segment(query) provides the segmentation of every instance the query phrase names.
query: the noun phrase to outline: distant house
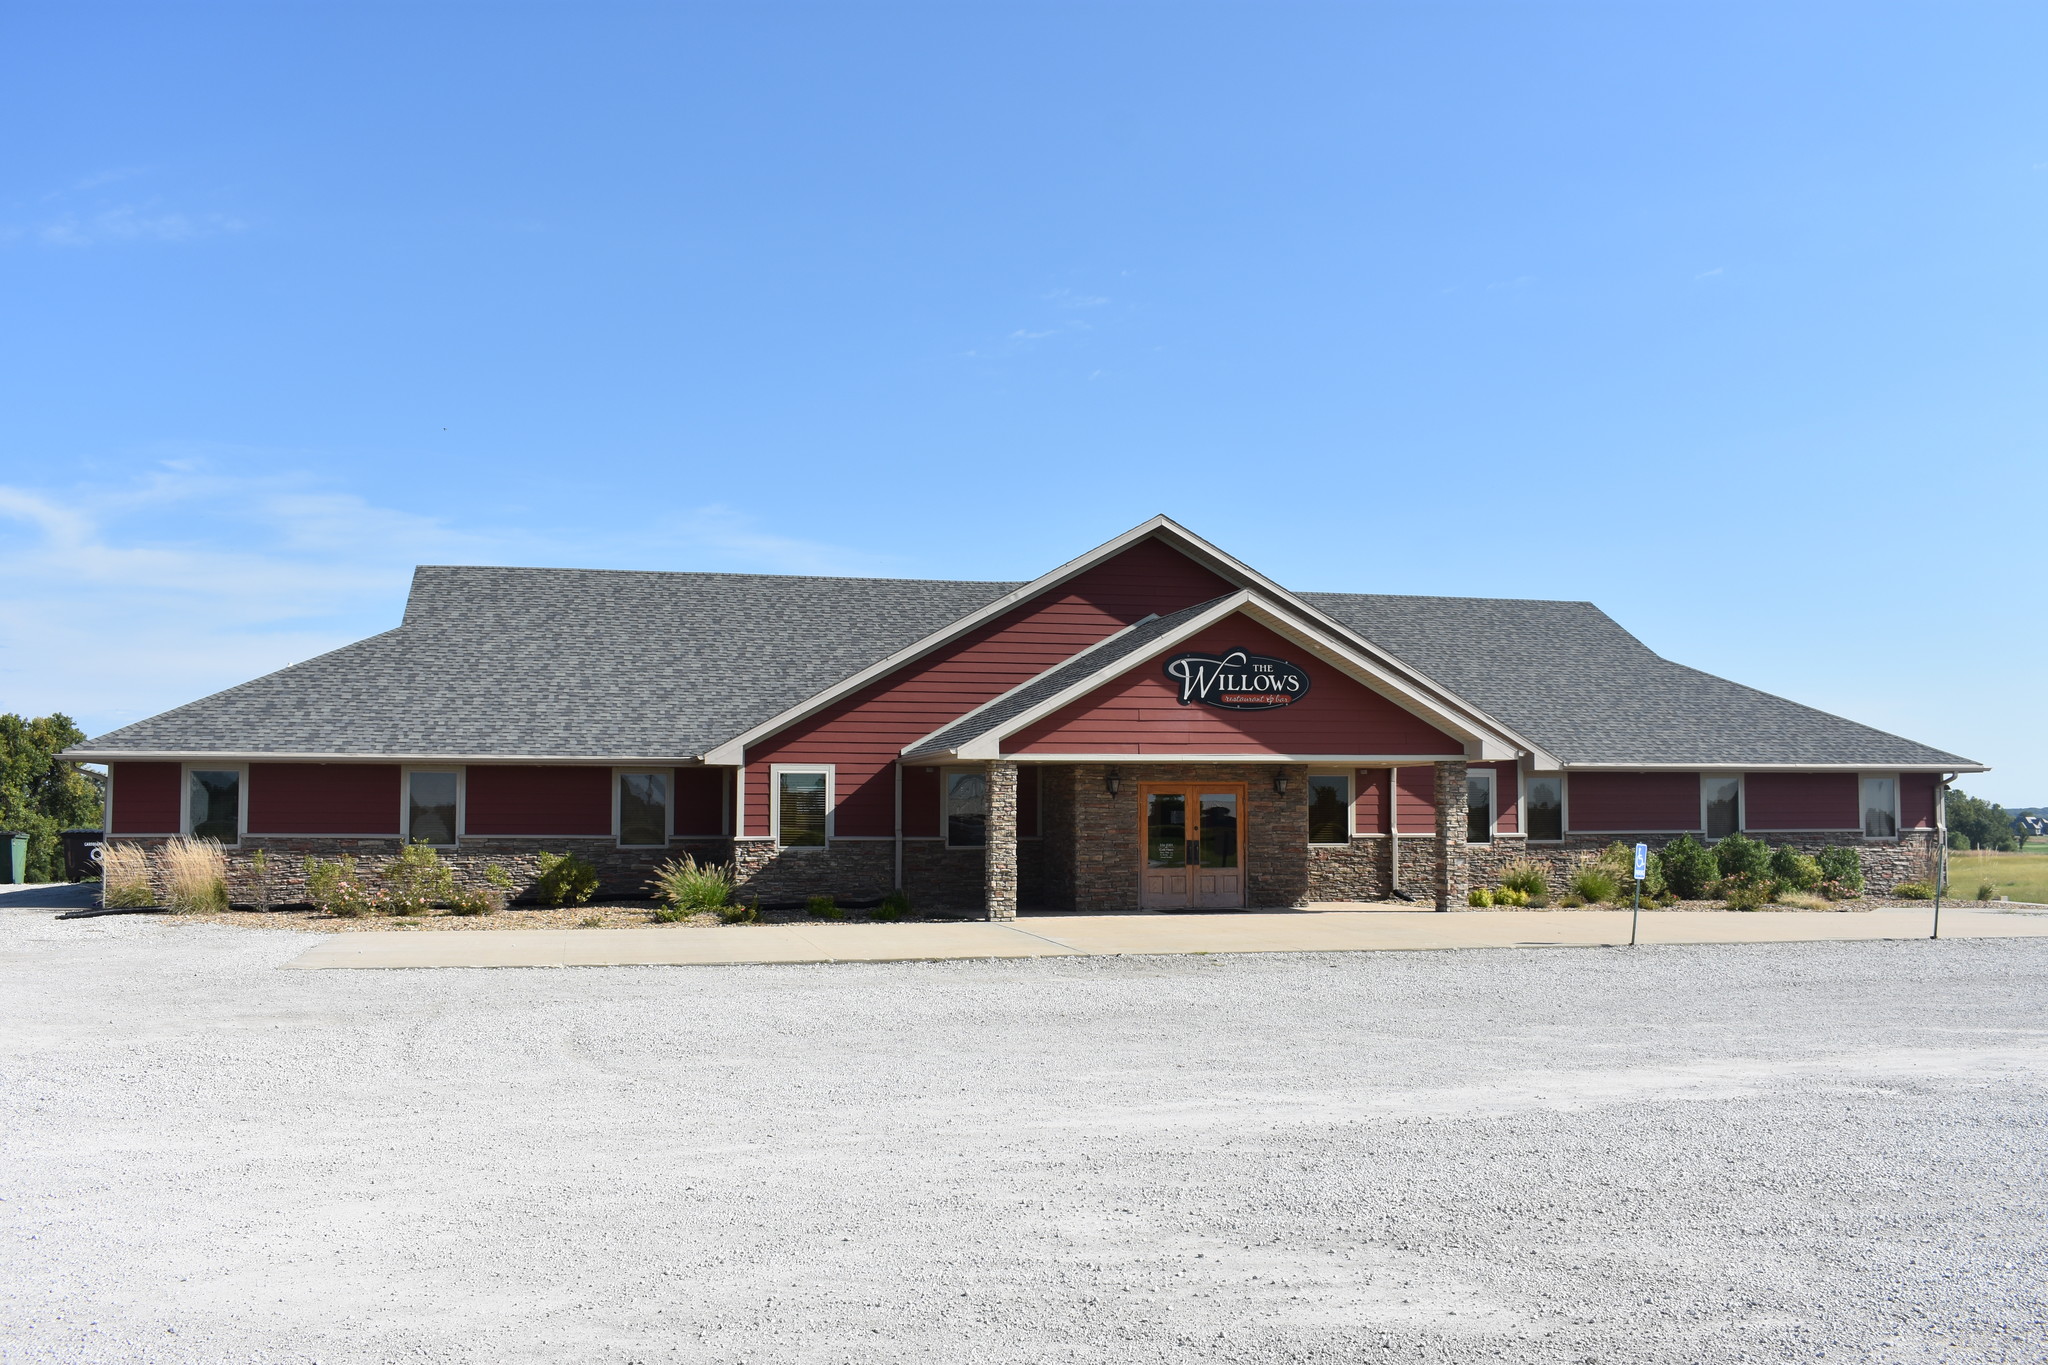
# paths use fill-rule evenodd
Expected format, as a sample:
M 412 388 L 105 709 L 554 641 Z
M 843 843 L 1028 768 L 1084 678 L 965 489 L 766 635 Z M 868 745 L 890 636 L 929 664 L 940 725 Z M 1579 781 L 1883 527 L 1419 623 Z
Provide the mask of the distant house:
M 395 629 L 89 741 L 66 756 L 110 765 L 109 838 L 146 841 L 184 834 L 218 837 L 238 860 L 269 849 L 273 868 L 346 852 L 375 863 L 411 839 L 441 847 L 467 878 L 494 862 L 528 871 L 540 850 L 583 853 L 616 891 L 637 890 L 655 864 L 685 852 L 735 863 L 743 888 L 771 902 L 820 893 L 869 898 L 901 886 L 916 904 L 1007 916 L 1023 905 L 1086 910 L 1266 906 L 1404 896 L 1452 906 L 1506 862 L 1534 858 L 1561 867 L 1609 843 L 1750 834 L 1777 844 L 1858 846 L 1874 888 L 1927 875 L 1941 781 L 1984 765 L 1662 659 L 1590 603 L 1291 591 L 1162 516 L 1026 583 L 468 567 L 420 567 Z M 1445 552 L 1392 532 L 1331 546 L 1330 574 L 1369 578 L 1378 556 Z

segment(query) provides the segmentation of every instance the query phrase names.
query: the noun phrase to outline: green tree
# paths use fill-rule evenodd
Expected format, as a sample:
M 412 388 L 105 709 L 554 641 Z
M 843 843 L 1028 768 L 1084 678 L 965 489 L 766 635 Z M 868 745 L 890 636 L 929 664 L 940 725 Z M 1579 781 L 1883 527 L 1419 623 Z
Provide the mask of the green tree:
M 26 873 L 30 882 L 62 881 L 66 876 L 59 831 L 65 828 L 98 827 L 102 819 L 104 776 L 55 757 L 60 751 L 87 738 L 68 716 L 59 713 L 33 719 L 13 714 L 0 715 L 0 828 L 30 835 Z
M 1951 789 L 1946 801 L 1946 814 L 1948 827 L 1952 833 L 1961 833 L 1975 849 L 2014 851 L 2020 846 L 2014 831 L 2015 819 L 2002 806 L 1969 796 L 1959 790 Z

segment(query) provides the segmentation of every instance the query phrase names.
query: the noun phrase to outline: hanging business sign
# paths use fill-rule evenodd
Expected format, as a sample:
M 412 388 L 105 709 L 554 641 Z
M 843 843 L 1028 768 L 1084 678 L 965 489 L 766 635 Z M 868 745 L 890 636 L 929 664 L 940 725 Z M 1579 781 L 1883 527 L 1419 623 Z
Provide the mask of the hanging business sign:
M 1192 653 L 1175 655 L 1164 663 L 1164 673 L 1178 684 L 1180 705 L 1200 704 L 1231 710 L 1268 710 L 1296 704 L 1310 690 L 1310 679 L 1306 671 L 1285 660 L 1255 655 L 1239 649 L 1220 656 Z

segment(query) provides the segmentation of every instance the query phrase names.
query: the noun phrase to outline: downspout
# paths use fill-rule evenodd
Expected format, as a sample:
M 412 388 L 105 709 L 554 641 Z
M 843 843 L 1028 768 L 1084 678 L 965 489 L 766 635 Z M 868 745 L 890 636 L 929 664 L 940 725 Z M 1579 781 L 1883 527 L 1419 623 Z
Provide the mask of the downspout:
M 903 770 L 900 759 L 894 766 L 893 888 L 900 892 L 904 886 Z
M 1949 786 L 1959 774 L 1949 773 L 1939 779 L 1936 789 L 1935 827 L 1937 838 L 1937 866 L 1936 871 L 1932 939 L 1938 940 L 1941 903 L 1948 879 L 1948 839 L 1946 821 L 1946 800 Z

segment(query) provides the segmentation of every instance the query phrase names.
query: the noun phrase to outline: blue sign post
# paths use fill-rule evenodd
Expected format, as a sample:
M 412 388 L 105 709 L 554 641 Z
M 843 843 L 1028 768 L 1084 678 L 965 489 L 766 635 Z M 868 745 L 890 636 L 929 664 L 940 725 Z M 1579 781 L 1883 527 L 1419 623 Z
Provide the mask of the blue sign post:
M 1637 945 L 1640 908 L 1641 888 L 1647 870 L 1648 848 L 1646 843 L 1638 843 L 1634 849 L 1634 864 L 1633 871 L 1635 886 L 1632 914 L 1630 947 Z

